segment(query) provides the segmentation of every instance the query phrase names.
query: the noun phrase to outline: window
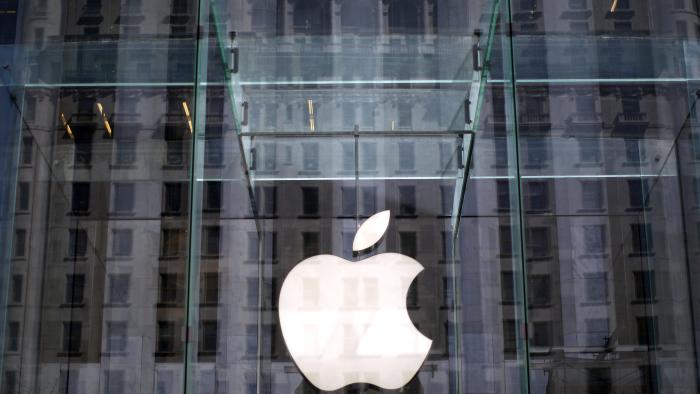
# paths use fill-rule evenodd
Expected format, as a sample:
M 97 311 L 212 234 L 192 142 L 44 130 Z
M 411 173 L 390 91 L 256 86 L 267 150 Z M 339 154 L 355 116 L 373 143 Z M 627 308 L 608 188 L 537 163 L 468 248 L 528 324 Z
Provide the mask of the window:
M 547 143 L 545 138 L 537 137 L 529 137 L 524 139 L 526 147 L 526 162 L 527 166 L 537 167 L 541 167 L 547 164 L 548 160 L 548 156 Z
M 355 216 L 357 204 L 356 203 L 356 188 L 352 187 L 341 187 L 341 216 Z
M 499 168 L 504 168 L 508 166 L 508 150 L 507 139 L 498 137 L 493 139 L 494 143 L 494 167 Z
M 114 304 L 126 304 L 129 300 L 130 278 L 130 274 L 109 274 L 108 279 L 108 291 L 107 298 L 109 303 Z
M 157 353 L 175 353 L 175 322 L 169 321 L 158 321 L 157 339 L 156 350 Z
M 596 164 L 600 163 L 602 158 L 601 153 L 600 144 L 600 140 L 596 138 L 579 138 L 579 159 L 581 163 L 588 164 Z
M 449 308 L 454 306 L 454 299 L 453 278 L 449 277 L 442 277 L 443 293 L 443 307 Z
M 517 332 L 516 321 L 512 319 L 504 319 L 503 322 L 503 342 L 504 352 L 509 353 L 514 353 L 517 348 Z
M 202 303 L 207 304 L 217 304 L 219 301 L 219 274 L 216 272 L 208 272 L 203 274 L 201 293 L 200 297 Z
M 644 147 L 642 144 L 641 140 L 633 138 L 625 138 L 624 142 L 625 144 L 625 154 L 626 162 L 630 164 L 638 164 L 646 160 Z
M 123 394 L 127 392 L 125 386 L 125 372 L 122 370 L 104 370 L 104 394 Z
M 519 6 L 521 11 L 533 11 L 537 9 L 537 1 L 535 0 L 519 0 Z
M 528 278 L 528 295 L 530 307 L 539 307 L 551 305 L 551 281 L 549 275 L 530 275 Z
M 367 216 L 372 215 L 377 212 L 377 191 L 376 187 L 362 187 L 362 210 L 361 214 Z
M 62 348 L 63 352 L 68 353 L 75 353 L 80 352 L 81 347 L 82 335 L 82 322 L 78 321 L 70 321 L 66 322 L 63 322 L 63 333 Z
M 181 245 L 182 231 L 179 229 L 162 229 L 161 248 L 161 257 L 167 258 L 176 257 L 180 255 L 181 251 Z
M 585 9 L 587 5 L 587 0 L 568 0 L 569 8 L 572 9 L 576 10 Z
M 221 210 L 222 206 L 222 181 L 205 181 L 204 184 L 204 210 L 209 211 L 217 211 Z
M 369 142 L 362 142 L 360 146 L 360 152 L 361 156 L 360 163 L 360 169 L 369 171 L 376 170 L 378 161 L 377 160 L 377 147 L 375 143 Z
M 415 215 L 416 211 L 416 201 L 415 186 L 398 186 L 399 196 L 399 215 Z
M 528 211 L 547 211 L 550 209 L 549 202 L 549 184 L 544 181 L 532 181 L 527 183 L 526 184 L 526 200 L 528 203 Z
M 442 259 L 445 261 L 452 259 L 453 249 L 453 232 L 449 231 L 441 231 L 442 251 Z M 457 258 L 457 256 L 454 257 Z
M 185 188 L 183 183 L 164 183 L 163 214 L 172 215 L 182 214 L 183 204 L 183 192 Z
M 550 232 L 548 227 L 534 227 L 526 229 L 526 243 L 528 258 L 530 259 L 545 258 L 551 257 L 550 240 Z
M 31 165 L 33 162 L 34 145 L 34 141 L 32 137 L 22 137 L 21 154 L 21 163 L 24 165 Z
M 302 143 L 303 167 L 303 171 L 317 171 L 319 167 L 319 147 L 318 143 Z
M 513 254 L 512 235 L 512 231 L 511 226 L 499 226 L 499 254 L 502 256 L 512 256 Z
M 136 157 L 136 140 L 131 135 L 117 134 L 114 139 L 115 149 L 115 164 L 120 165 L 130 165 L 135 161 Z
M 496 196 L 497 210 L 505 212 L 510 210 L 510 188 L 509 181 L 505 180 L 496 180 Z
M 6 346 L 6 351 L 15 352 L 19 351 L 20 341 L 20 323 L 15 321 L 9 321 L 8 324 L 8 328 Z
M 513 272 L 503 271 L 501 274 L 501 294 L 502 298 L 501 302 L 507 305 L 514 304 L 515 301 L 514 276 Z
M 354 144 L 350 142 L 342 142 L 341 144 L 342 154 L 341 159 L 342 171 L 355 171 L 355 151 Z
M 632 274 L 634 274 L 635 296 L 636 300 L 645 302 L 649 302 L 655 300 L 656 295 L 655 271 L 636 271 Z
M 456 148 L 453 144 L 445 142 L 439 142 L 439 160 L 440 166 L 439 168 L 441 171 L 454 169 L 456 163 L 457 155 Z
M 30 184 L 27 182 L 19 182 L 18 187 L 17 196 L 18 194 L 17 203 L 17 211 L 25 212 L 29 210 L 30 204 Z
M 75 134 L 74 145 L 74 160 L 75 166 L 84 167 L 89 166 L 91 162 L 92 154 L 92 135 L 84 132 Z
M 246 355 L 253 356 L 257 355 L 258 351 L 258 330 L 256 325 L 246 325 Z
M 133 231 L 130 229 L 112 229 L 112 255 L 115 257 L 127 257 L 131 256 L 132 252 L 133 242 Z
M 223 144 L 220 134 L 215 136 L 208 136 L 205 140 L 205 145 L 204 162 L 205 166 L 212 167 L 218 167 L 222 165 L 224 157 Z
M 220 248 L 221 230 L 220 226 L 205 226 L 203 229 L 204 234 L 202 247 L 202 251 L 204 256 L 220 256 Z
M 552 346 L 552 321 L 544 321 L 540 322 L 533 322 L 533 331 L 531 337 L 531 342 L 533 346 Z
M 175 304 L 179 302 L 179 288 L 180 284 L 178 275 L 171 273 L 161 273 L 160 276 L 159 302 L 165 304 Z
M 607 278 L 607 272 L 596 272 L 594 273 L 587 273 L 583 276 L 585 301 L 591 303 L 604 303 L 608 301 Z
M 17 371 L 11 370 L 6 370 L 5 372 L 3 384 L 3 394 L 14 394 L 18 393 L 17 386 Z
M 27 230 L 23 229 L 16 229 L 15 231 L 14 244 L 13 249 L 14 247 L 13 253 L 15 258 L 21 258 L 26 257 Z
M 592 394 L 607 393 L 612 392 L 612 384 L 611 373 L 610 368 L 594 367 L 596 368 L 586 368 L 587 378 L 587 390 L 588 394 Z
M 301 187 L 302 201 L 302 211 L 303 215 L 312 216 L 318 215 L 319 211 L 319 191 L 318 187 Z
M 603 208 L 603 185 L 601 181 L 581 181 L 582 208 L 585 210 L 599 210 Z
M 605 225 L 584 225 L 583 228 L 584 244 L 585 252 L 588 254 L 604 254 L 606 247 L 606 236 Z
M 22 302 L 23 298 L 23 289 L 24 279 L 23 275 L 19 274 L 15 274 L 12 276 L 11 295 L 11 302 L 17 304 Z
M 84 182 L 76 182 L 72 184 L 72 190 L 71 211 L 76 214 L 88 213 L 90 202 L 90 183 Z
M 272 171 L 276 170 L 277 164 L 277 145 L 269 143 L 262 144 L 262 163 L 264 171 Z
M 413 142 L 398 142 L 399 154 L 398 158 L 399 162 L 399 170 L 407 171 L 411 171 L 415 169 L 415 147 Z
M 417 258 L 417 236 L 415 232 L 400 231 L 399 234 L 399 240 L 401 253 L 405 255 L 413 258 Z
M 276 188 L 273 186 L 267 186 L 263 187 L 256 188 L 256 201 L 260 204 L 257 206 L 259 214 L 266 216 L 274 216 L 276 213 Z
M 454 186 L 440 185 L 441 199 L 441 215 L 446 216 L 451 215 L 453 206 L 454 190 Z
M 657 317 L 653 316 L 645 316 L 641 317 L 636 317 L 637 324 L 637 328 L 638 344 L 643 345 L 649 346 L 653 346 L 657 343 L 658 339 L 658 322 Z
M 199 351 L 202 352 L 212 353 L 216 352 L 218 343 L 218 321 L 214 320 L 206 320 L 202 322 L 201 331 L 202 333 L 201 346 Z
M 164 138 L 166 143 L 166 166 L 183 166 L 184 146 L 182 131 L 170 126 L 166 126 Z
M 87 235 L 87 231 L 84 229 L 71 229 L 69 232 L 68 257 L 73 258 L 81 258 L 86 256 L 87 252 L 87 246 L 88 242 Z
M 258 278 L 248 277 L 246 280 L 246 306 L 250 308 L 257 307 L 258 303 Z
M 130 183 L 115 183 L 113 186 L 113 208 L 115 213 L 121 214 L 128 213 L 132 213 L 134 209 L 134 184 Z
M 306 258 L 320 254 L 319 253 L 319 232 L 302 232 L 302 238 L 303 246 L 302 244 L 303 253 L 303 257 Z
M 586 331 L 586 337 L 585 346 L 606 346 L 607 344 L 610 333 L 609 332 L 609 320 L 606 318 L 595 318 L 593 319 L 585 319 L 584 323 Z
M 64 295 L 64 300 L 66 304 L 80 304 L 84 302 L 85 278 L 85 274 L 67 274 L 66 277 L 66 283 Z
M 647 179 L 628 179 L 629 195 L 629 200 L 630 208 L 635 209 L 643 209 L 649 207 L 650 197 L 650 191 L 649 184 Z
M 126 321 L 108 321 L 106 324 L 106 332 L 105 347 L 107 352 L 122 352 L 126 351 L 127 343 L 127 333 L 128 325 Z
M 633 252 L 635 254 L 647 255 L 653 253 L 653 236 L 651 224 L 645 224 L 630 224 L 631 232 Z
M 251 261 L 258 261 L 259 257 L 259 243 L 258 234 L 255 232 L 248 232 L 248 254 L 247 258 Z

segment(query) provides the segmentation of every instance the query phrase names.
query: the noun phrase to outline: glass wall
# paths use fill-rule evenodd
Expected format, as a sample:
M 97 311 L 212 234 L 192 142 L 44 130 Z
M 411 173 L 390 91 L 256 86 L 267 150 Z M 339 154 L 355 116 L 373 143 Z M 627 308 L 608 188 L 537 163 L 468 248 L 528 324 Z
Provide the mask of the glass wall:
M 326 253 L 354 262 L 391 251 L 419 260 L 424 269 L 410 285 L 405 303 L 412 323 L 433 342 L 426 360 L 402 393 L 694 392 L 698 391 L 697 329 L 700 234 L 700 139 L 696 106 L 700 60 L 698 5 L 694 0 L 659 3 L 526 0 L 253 0 L 82 0 L 72 1 L 0 1 L 0 116 L 0 226 L 1 388 L 5 393 L 318 393 L 293 360 L 279 325 L 279 296 L 286 275 L 303 259 Z M 370 216 L 385 209 L 392 213 L 386 236 L 367 254 L 354 253 L 352 243 L 358 227 Z M 385 282 L 368 280 L 339 287 L 348 308 L 378 292 Z M 336 392 L 359 393 L 393 392 L 358 382 Z M 317 297 L 321 284 L 309 282 L 304 291 Z

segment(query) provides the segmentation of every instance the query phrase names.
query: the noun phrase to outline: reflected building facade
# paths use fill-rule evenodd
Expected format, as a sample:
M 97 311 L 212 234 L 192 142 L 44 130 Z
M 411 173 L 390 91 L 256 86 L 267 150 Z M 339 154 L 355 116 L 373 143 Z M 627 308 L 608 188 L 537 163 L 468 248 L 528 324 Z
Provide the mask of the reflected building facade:
M 0 3 L 4 93 L 0 101 L 8 143 L 0 160 L 2 225 L 4 335 L 2 389 L 5 393 L 171 393 L 317 393 L 292 362 L 278 326 L 277 303 L 284 276 L 303 258 L 326 253 L 357 260 L 350 246 L 359 222 L 375 213 L 389 208 L 393 220 L 383 244 L 371 253 L 398 252 L 416 258 L 426 269 L 410 287 L 406 304 L 415 326 L 434 342 L 427 360 L 404 392 L 418 393 L 551 392 L 693 392 L 698 390 L 696 257 L 700 249 L 700 193 L 695 76 L 700 71 L 696 1 L 594 3 L 590 1 L 316 0 L 271 1 L 143 0 L 30 1 Z M 384 392 L 379 388 L 357 383 L 338 392 Z

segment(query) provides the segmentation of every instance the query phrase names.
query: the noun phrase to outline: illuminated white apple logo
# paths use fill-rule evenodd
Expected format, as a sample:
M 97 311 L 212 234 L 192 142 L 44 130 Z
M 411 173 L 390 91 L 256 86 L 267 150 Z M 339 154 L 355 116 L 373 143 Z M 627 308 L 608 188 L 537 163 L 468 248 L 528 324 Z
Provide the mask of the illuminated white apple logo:
M 407 384 L 418 371 L 429 351 L 432 341 L 420 333 L 411 322 L 406 307 L 406 298 L 410 285 L 423 268 L 419 262 L 407 256 L 394 253 L 382 253 L 354 263 L 333 255 L 318 255 L 303 260 L 290 271 L 282 285 L 279 303 L 279 314 L 282 333 L 289 352 L 300 370 L 312 384 L 322 390 L 335 390 L 353 383 L 369 383 L 385 389 L 397 389 Z M 360 227 L 354 239 L 353 251 L 362 251 L 372 246 L 381 239 L 389 223 L 390 211 L 383 211 L 372 216 Z

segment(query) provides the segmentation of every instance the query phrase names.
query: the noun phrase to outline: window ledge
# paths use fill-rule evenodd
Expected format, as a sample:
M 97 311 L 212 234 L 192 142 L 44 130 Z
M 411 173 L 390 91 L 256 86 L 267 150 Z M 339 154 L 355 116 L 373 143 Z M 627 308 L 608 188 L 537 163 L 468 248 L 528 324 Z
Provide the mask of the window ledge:
M 584 253 L 583 255 L 582 253 L 579 257 L 583 259 L 592 259 L 607 258 L 609 255 L 606 253 Z
M 182 303 L 180 302 L 175 301 L 171 302 L 160 302 L 156 303 L 156 308 L 178 308 L 182 307 Z
M 653 304 L 654 304 L 658 303 L 658 299 L 635 299 L 631 301 L 632 306 L 633 305 Z
M 108 216 L 113 217 L 132 217 L 136 215 L 137 214 L 133 211 L 129 211 L 121 212 L 113 211 L 108 213 Z
M 88 216 L 90 215 L 90 211 L 71 211 L 67 213 L 67 216 L 76 216 L 83 217 Z
M 167 261 L 169 260 L 171 261 L 180 259 L 183 256 L 177 255 L 174 255 L 170 256 L 159 256 L 159 260 L 163 261 Z
M 57 352 L 57 357 L 78 357 L 82 356 L 83 353 L 81 351 L 67 352 L 63 351 L 61 352 Z
M 100 353 L 100 356 L 105 357 L 123 357 L 128 355 L 128 352 L 124 351 L 105 351 Z
M 185 168 L 184 164 L 164 164 L 162 167 L 163 170 L 184 170 Z
M 60 308 L 72 308 L 70 309 L 77 308 L 81 308 L 85 307 L 85 303 L 83 302 L 75 303 L 65 302 L 64 302 L 59 305 Z
M 633 252 L 628 254 L 628 257 L 651 257 L 655 256 L 655 253 L 653 252 Z
M 107 261 L 131 261 L 133 260 L 133 256 L 129 256 L 111 256 L 106 258 Z
M 599 301 L 601 302 L 593 301 L 589 301 L 585 302 L 582 302 L 578 305 L 586 307 L 591 306 L 603 306 L 610 305 L 610 302 L 608 301 Z
M 108 303 L 103 303 L 103 307 L 113 308 L 120 307 L 124 307 L 124 308 L 132 306 L 131 305 L 131 303 L 127 302 L 123 303 L 119 302 L 106 302 Z
M 604 208 L 585 208 L 577 210 L 580 213 L 602 213 L 606 212 L 606 209 Z
M 80 261 L 87 261 L 87 257 L 85 256 L 67 256 L 69 257 L 64 257 L 63 261 L 65 262 Z
M 110 169 L 119 170 L 123 170 L 134 169 L 138 168 L 136 165 L 132 164 L 110 164 L 109 167 Z

